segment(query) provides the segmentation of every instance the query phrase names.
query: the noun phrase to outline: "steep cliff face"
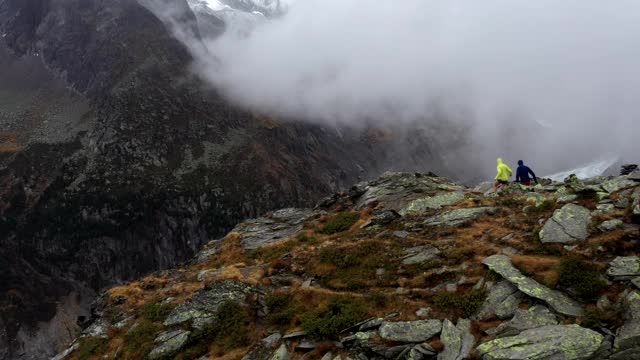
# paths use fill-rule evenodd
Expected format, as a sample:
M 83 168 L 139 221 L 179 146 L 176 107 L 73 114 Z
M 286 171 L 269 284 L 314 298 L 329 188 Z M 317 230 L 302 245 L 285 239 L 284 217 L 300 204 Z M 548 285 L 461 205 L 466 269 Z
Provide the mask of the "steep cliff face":
M 9 65 L 0 72 L 0 281 L 0 358 L 45 358 L 76 331 L 76 318 L 84 313 L 96 289 L 156 269 L 171 267 L 191 256 L 202 243 L 226 233 L 236 222 L 274 208 L 308 204 L 320 196 L 380 171 L 399 158 L 409 167 L 416 159 L 425 164 L 436 163 L 430 145 L 418 139 L 406 156 L 388 151 L 404 141 L 404 136 L 389 139 L 356 129 L 334 129 L 286 121 L 238 109 L 194 78 L 187 69 L 191 61 L 188 51 L 172 37 L 166 25 L 135 0 L 1 0 L 0 5 L 0 63 Z

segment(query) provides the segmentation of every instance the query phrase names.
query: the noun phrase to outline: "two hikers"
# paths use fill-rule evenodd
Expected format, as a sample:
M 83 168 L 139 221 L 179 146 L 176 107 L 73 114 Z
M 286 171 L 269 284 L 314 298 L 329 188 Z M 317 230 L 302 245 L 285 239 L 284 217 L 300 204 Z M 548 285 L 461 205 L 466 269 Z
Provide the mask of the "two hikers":
M 511 168 L 503 162 L 502 158 L 497 158 L 497 174 L 495 178 L 496 182 L 493 190 L 496 190 L 500 187 L 504 185 L 508 184 L 510 175 L 511 177 L 513 173 Z M 518 163 L 518 167 L 516 173 L 516 181 L 523 185 L 527 186 L 531 186 L 531 177 L 528 175 L 531 175 L 536 183 L 538 182 L 535 174 L 529 167 L 525 166 L 523 161 L 519 159 Z

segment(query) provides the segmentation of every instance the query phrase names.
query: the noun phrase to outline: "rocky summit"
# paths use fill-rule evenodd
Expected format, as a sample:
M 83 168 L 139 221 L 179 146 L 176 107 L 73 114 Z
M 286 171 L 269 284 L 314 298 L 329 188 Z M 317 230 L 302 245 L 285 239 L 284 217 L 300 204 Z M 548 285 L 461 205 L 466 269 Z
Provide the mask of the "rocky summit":
M 564 182 L 543 181 L 544 185 L 529 187 L 512 184 L 496 193 L 483 193 L 432 174 L 388 173 L 373 181 L 360 183 L 347 191 L 325 198 L 313 209 L 283 209 L 239 224 L 225 237 L 209 241 L 195 258 L 179 268 L 157 272 L 106 290 L 93 305 L 92 317 L 78 338 L 54 359 L 235 359 L 252 360 L 289 359 L 427 359 L 450 360 L 473 359 L 495 360 L 502 359 L 636 359 L 640 354 L 640 219 L 633 213 L 633 197 L 640 188 L 640 181 L 625 176 L 579 180 L 571 176 Z M 602 213 L 601 204 L 626 203 Z

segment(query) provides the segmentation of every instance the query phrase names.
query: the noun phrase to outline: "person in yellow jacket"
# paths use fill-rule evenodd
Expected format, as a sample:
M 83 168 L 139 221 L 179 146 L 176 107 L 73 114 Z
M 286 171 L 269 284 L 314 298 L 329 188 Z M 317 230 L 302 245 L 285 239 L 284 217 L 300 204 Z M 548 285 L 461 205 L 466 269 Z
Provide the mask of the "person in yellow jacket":
M 508 184 L 509 177 L 512 176 L 513 172 L 511 168 L 507 165 L 505 164 L 501 158 L 497 158 L 497 174 L 495 178 L 496 181 L 494 189 L 497 190 L 501 185 L 505 185 Z

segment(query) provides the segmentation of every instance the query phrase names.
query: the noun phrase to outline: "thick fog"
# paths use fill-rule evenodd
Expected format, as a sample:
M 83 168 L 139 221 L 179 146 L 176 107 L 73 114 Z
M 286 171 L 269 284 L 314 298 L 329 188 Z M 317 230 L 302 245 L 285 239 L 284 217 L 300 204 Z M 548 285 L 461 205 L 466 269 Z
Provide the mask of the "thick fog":
M 471 127 L 469 145 L 460 153 L 467 154 L 467 161 L 477 162 L 492 171 L 497 155 L 513 163 L 521 157 L 543 171 L 553 171 L 599 158 L 621 158 L 628 161 L 639 161 L 640 99 L 640 4 L 635 0 L 602 1 L 598 0 L 482 0 L 299 0 L 290 4 L 286 15 L 260 23 L 249 36 L 238 37 L 236 33 L 229 33 L 207 44 L 208 52 L 198 52 L 196 70 L 236 101 L 263 111 L 313 121 L 356 124 L 365 121 L 379 121 L 384 126 L 396 126 L 421 121 L 448 121 Z

